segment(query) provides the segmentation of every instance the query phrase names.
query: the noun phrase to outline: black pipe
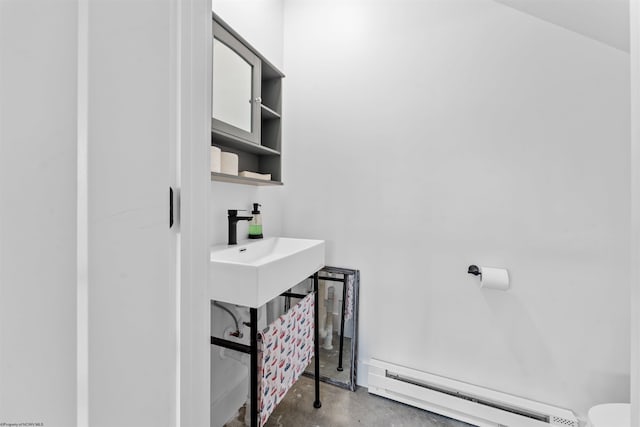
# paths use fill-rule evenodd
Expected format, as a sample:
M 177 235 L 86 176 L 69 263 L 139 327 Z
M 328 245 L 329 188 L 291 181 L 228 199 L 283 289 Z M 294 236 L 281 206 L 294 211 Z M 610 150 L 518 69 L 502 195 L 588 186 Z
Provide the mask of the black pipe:
M 307 296 L 306 294 L 302 294 L 289 292 L 284 292 L 286 293 L 282 293 L 281 296 L 285 297 L 301 299 L 305 298 Z
M 343 291 L 342 306 L 341 317 L 340 336 L 339 355 L 339 359 L 337 371 L 343 372 L 343 359 L 344 337 L 344 330 L 346 306 L 347 284 L 348 282 L 347 275 L 343 275 Z
M 251 350 L 250 346 L 212 336 L 210 341 L 212 345 L 214 345 L 238 351 L 243 353 L 250 354 L 252 350 Z
M 316 409 L 321 407 L 320 394 L 320 367 L 319 334 L 318 326 L 319 324 L 319 312 L 318 308 L 319 304 L 319 277 L 317 271 L 313 276 L 314 302 L 314 320 L 315 324 L 314 329 L 314 342 L 315 364 L 315 400 L 313 405 Z
M 320 280 L 330 281 L 343 282 L 344 280 L 344 278 L 340 279 L 341 278 L 327 277 L 319 277 Z
M 259 412 L 258 403 L 258 351 L 257 336 L 258 332 L 257 317 L 257 308 L 250 308 L 250 363 L 251 367 L 250 372 L 250 406 L 251 412 L 250 416 L 251 422 L 251 427 L 258 427 L 258 416 Z

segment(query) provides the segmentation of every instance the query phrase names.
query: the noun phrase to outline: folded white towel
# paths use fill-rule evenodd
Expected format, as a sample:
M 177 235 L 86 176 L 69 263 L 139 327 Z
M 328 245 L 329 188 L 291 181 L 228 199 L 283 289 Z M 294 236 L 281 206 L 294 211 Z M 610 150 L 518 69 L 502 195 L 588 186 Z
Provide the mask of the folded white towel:
M 271 180 L 271 174 L 262 174 L 254 172 L 248 171 L 243 171 L 239 173 L 240 176 L 245 177 L 263 180 Z

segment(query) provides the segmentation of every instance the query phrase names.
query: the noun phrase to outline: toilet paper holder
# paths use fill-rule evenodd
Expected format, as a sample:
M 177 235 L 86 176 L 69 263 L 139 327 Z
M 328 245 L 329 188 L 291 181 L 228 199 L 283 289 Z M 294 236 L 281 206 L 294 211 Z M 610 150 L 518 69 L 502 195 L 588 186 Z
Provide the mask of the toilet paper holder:
M 470 265 L 468 268 L 468 274 L 471 274 L 477 276 L 481 276 L 482 273 L 477 265 Z
M 508 270 L 504 268 L 470 265 L 467 272 L 475 276 L 479 276 L 480 282 L 480 288 L 485 289 L 492 289 L 505 291 L 510 288 L 510 283 Z

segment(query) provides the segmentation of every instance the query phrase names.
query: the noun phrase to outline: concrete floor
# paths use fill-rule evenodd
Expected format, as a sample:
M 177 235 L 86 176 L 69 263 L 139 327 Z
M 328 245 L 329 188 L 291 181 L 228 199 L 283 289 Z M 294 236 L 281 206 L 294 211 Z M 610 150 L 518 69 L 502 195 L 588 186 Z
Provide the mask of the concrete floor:
M 378 427 L 472 427 L 471 425 L 412 407 L 374 395 L 370 395 L 365 388 L 360 388 L 355 392 L 348 391 L 329 384 L 321 383 L 321 396 L 322 408 L 318 409 L 313 408 L 314 394 L 314 379 L 302 376 L 298 381 L 289 391 L 282 402 L 278 406 L 267 422 L 266 427 L 350 427 L 355 426 Z M 237 419 L 230 422 L 224 427 L 243 427 L 244 410 L 241 410 Z
M 334 333 L 333 346 L 333 350 L 328 350 L 320 346 L 320 377 L 327 377 L 335 381 L 349 386 L 351 373 L 350 367 L 351 357 L 351 339 L 347 337 L 344 338 L 343 353 L 343 371 L 337 371 L 339 359 L 339 337 L 338 333 Z M 313 375 L 315 370 L 314 357 L 313 357 L 305 371 Z

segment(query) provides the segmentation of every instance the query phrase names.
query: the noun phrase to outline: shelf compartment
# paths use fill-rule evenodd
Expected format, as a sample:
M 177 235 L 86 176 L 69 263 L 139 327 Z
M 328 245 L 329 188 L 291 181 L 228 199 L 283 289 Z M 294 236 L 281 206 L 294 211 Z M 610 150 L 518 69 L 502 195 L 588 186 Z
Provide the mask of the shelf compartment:
M 281 148 L 281 120 L 263 120 L 261 123 L 261 130 L 263 148 L 264 147 L 280 153 Z
M 280 186 L 284 184 L 279 181 L 270 181 L 238 176 L 219 173 L 211 172 L 211 180 L 216 181 L 249 185 L 262 186 Z
M 274 119 L 278 119 L 281 117 L 280 114 L 263 104 L 261 104 L 261 115 L 263 120 Z
M 282 78 L 274 78 L 272 79 L 263 79 L 261 83 L 261 95 L 262 103 L 272 110 L 278 114 L 281 114 L 282 106 Z
M 261 76 L 263 81 L 266 80 L 270 80 L 275 79 L 279 80 L 285 77 L 284 73 L 283 73 L 269 61 L 260 54 L 258 52 L 257 54 L 262 61 Z
M 212 144 L 220 147 L 221 148 L 228 148 L 247 152 L 260 155 L 280 156 L 280 152 L 272 148 L 246 141 L 237 137 L 214 129 L 212 132 Z
M 238 155 L 238 171 L 249 171 L 264 174 L 271 174 L 271 181 L 281 182 L 281 157 L 278 155 L 265 155 L 262 153 L 253 153 L 243 149 L 236 149 L 232 147 L 228 147 L 222 146 L 214 142 L 213 146 L 217 146 L 224 151 L 234 153 Z M 250 182 L 254 180 L 260 182 L 269 182 L 262 180 L 256 180 L 252 178 Z M 221 175 L 234 177 L 236 176 L 223 174 Z M 239 177 L 244 179 L 247 177 Z M 237 183 L 241 181 L 233 181 Z

